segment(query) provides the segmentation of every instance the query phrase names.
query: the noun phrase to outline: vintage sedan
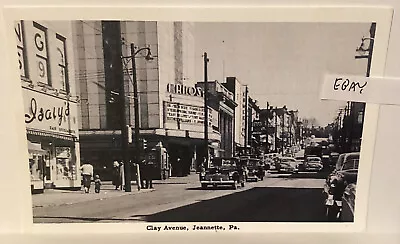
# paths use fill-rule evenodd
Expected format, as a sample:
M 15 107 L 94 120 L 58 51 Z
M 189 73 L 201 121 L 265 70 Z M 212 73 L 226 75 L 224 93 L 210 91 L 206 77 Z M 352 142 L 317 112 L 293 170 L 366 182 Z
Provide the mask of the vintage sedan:
M 291 157 L 281 157 L 278 162 L 277 167 L 277 169 L 279 173 L 296 173 L 298 172 L 298 168 L 296 159 Z
M 342 198 L 342 211 L 340 220 L 344 222 L 353 222 L 354 220 L 355 201 L 356 191 L 356 184 L 352 183 L 348 185 L 347 185 Z
M 327 209 L 327 213 L 332 210 L 332 206 L 330 205 L 328 200 L 334 196 L 335 200 L 341 204 L 340 208 L 334 210 L 338 212 L 337 219 L 349 219 L 349 208 L 354 208 L 354 204 L 355 194 L 355 185 L 357 182 L 358 171 L 359 161 L 359 153 L 346 153 L 339 156 L 338 161 L 336 165 L 337 168 L 330 174 L 326 180 L 324 187 L 324 192 L 326 197 L 325 204 Z M 342 203 L 344 199 L 346 202 Z M 343 217 L 343 213 L 346 215 Z
M 200 177 L 201 186 L 203 189 L 209 186 L 217 187 L 220 186 L 230 186 L 236 189 L 239 183 L 243 188 L 245 185 L 245 168 L 240 162 L 238 158 L 214 158 L 211 163 L 210 167 L 204 172 L 201 172 Z
M 247 170 L 246 181 L 254 181 L 263 180 L 265 175 L 265 170 L 261 160 L 260 159 L 252 158 L 240 158 L 247 167 Z
M 321 171 L 323 168 L 323 164 L 320 157 L 315 157 L 311 156 L 313 157 L 307 157 L 305 163 L 305 170 L 308 171 Z

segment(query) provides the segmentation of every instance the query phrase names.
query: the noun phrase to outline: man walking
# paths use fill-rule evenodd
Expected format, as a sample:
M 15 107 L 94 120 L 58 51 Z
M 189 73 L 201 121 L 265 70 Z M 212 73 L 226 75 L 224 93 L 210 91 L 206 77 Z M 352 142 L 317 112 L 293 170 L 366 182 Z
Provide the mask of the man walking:
M 89 193 L 90 188 L 91 184 L 91 180 L 93 176 L 93 167 L 90 163 L 86 163 L 81 166 L 81 170 L 83 179 L 83 184 L 85 193 Z

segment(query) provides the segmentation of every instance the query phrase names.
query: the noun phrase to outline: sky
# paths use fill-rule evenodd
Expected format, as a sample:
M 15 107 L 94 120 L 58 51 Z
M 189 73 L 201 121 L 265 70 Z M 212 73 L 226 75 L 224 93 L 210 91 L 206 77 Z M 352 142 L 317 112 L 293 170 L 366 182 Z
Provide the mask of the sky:
M 204 80 L 203 62 L 202 55 L 206 51 L 210 60 L 208 67 L 208 80 L 224 81 L 224 77 L 235 76 L 243 85 L 248 85 L 250 96 L 257 101 L 260 108 L 265 108 L 268 101 L 271 106 L 281 107 L 285 105 L 291 110 L 298 110 L 300 118 L 316 118 L 320 126 L 324 126 L 332 122 L 339 108 L 344 106 L 346 102 L 330 101 L 322 101 L 319 97 L 320 88 L 324 74 L 329 73 L 355 75 L 366 75 L 367 59 L 355 59 L 356 49 L 360 44 L 362 36 L 369 36 L 370 23 L 216 23 L 208 22 L 206 23 L 195 23 L 194 35 L 195 45 L 195 80 Z

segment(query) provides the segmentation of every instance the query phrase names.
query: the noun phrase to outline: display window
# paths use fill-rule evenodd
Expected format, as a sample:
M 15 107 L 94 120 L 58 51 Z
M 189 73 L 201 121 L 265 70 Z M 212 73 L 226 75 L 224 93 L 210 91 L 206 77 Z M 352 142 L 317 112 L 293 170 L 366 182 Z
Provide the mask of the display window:
M 77 178 L 76 166 L 72 158 L 71 147 L 56 147 L 56 180 L 76 180 Z
M 29 162 L 31 176 L 31 180 L 34 181 L 38 181 L 43 180 L 43 156 L 39 154 L 34 153 L 30 153 Z

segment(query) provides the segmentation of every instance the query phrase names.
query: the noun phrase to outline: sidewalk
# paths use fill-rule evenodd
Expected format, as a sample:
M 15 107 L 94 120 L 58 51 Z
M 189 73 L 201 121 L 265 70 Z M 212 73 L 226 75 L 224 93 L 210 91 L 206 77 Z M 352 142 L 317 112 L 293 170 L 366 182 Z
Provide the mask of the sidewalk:
M 43 194 L 36 194 L 32 195 L 32 204 L 33 208 L 56 206 L 67 205 L 90 201 L 95 200 L 100 200 L 117 197 L 128 195 L 134 195 L 149 192 L 155 191 L 155 189 L 142 189 L 138 192 L 136 183 L 132 182 L 132 192 L 127 192 L 119 190 L 115 190 L 115 186 L 112 185 L 111 181 L 107 181 L 103 183 L 100 193 L 94 193 L 94 186 L 93 182 L 89 192 L 91 193 L 85 194 L 82 190 L 78 191 L 74 191 L 51 189 L 46 189 Z M 198 182 L 198 174 L 192 173 L 191 175 L 184 177 L 172 177 L 168 179 L 164 180 L 154 180 L 153 184 L 157 189 L 156 185 L 161 184 L 192 184 Z

